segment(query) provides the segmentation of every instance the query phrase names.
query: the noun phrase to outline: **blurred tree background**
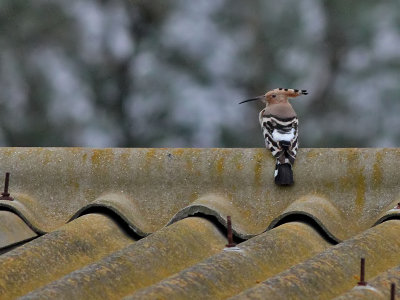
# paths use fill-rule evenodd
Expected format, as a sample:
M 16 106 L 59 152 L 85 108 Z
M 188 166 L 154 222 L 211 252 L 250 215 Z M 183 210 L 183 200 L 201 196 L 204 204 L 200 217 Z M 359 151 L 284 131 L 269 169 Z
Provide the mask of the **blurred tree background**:
M 258 123 L 258 113 L 262 104 L 237 105 L 240 100 L 261 94 L 275 87 L 309 89 L 310 95 L 292 100 L 300 119 L 300 146 L 305 147 L 369 147 L 400 146 L 400 1 L 260 0 L 247 1 L 231 0 L 69 0 L 1 0 L 0 5 L 0 146 L 81 146 L 104 147 L 264 147 Z

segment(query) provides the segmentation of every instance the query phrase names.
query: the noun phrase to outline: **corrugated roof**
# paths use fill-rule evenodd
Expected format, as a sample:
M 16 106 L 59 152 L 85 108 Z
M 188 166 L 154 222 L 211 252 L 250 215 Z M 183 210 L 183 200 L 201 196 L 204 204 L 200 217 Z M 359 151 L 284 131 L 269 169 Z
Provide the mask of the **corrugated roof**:
M 133 295 L 130 299 L 143 299 L 147 297 L 151 299 L 187 299 L 191 298 L 200 299 L 218 299 L 230 297 L 258 283 L 264 279 L 272 276 L 328 248 L 332 245 L 322 237 L 311 226 L 298 222 L 290 222 L 240 244 L 237 248 L 232 250 L 228 248 L 202 262 L 184 270 L 156 284 Z
M 91 214 L 83 216 L 75 221 L 67 224 L 52 232 L 45 235 L 7 253 L 0 256 L 1 275 L 0 286 L 0 294 L 2 298 L 12 298 L 23 295 L 41 286 L 88 264 L 96 261 L 124 247 L 134 241 L 111 219 L 105 216 L 98 214 Z
M 384 272 L 369 280 L 367 286 L 359 286 L 355 287 L 349 291 L 338 297 L 334 300 L 368 299 L 375 300 L 383 300 L 390 299 L 391 293 L 391 285 L 394 284 L 395 286 L 400 287 L 400 267 L 396 267 Z M 395 291 L 395 297 L 400 297 L 400 289 L 398 288 Z
M 12 247 L 17 245 L 22 242 L 32 239 L 38 235 L 28 227 L 26 223 L 23 222 L 23 220 L 13 213 L 6 211 L 0 211 L 0 253 L 4 252 Z
M 240 294 L 235 299 L 321 299 L 331 299 L 352 288 L 356 282 L 354 277 L 359 274 L 360 267 L 359 262 L 361 257 L 366 258 L 366 280 L 388 269 L 400 264 L 400 256 L 398 250 L 400 247 L 400 239 L 397 238 L 400 228 L 400 220 L 391 220 L 372 228 L 361 234 L 345 241 L 318 254 L 312 258 L 294 266 L 288 270 L 270 278 L 261 284 Z
M 273 182 L 274 161 L 265 149 L 92 149 L 70 148 L 0 148 L 0 171 L 11 173 L 10 192 L 15 201 L 0 200 L 0 271 L 0 299 L 11 299 L 23 295 L 28 299 L 150 298 L 161 299 L 223 299 L 228 297 L 265 299 L 267 295 L 274 295 L 272 299 L 330 299 L 345 293 L 359 293 L 360 289 L 350 290 L 356 284 L 360 257 L 366 257 L 367 279 L 391 272 L 400 262 L 396 251 L 399 245 L 394 239 L 399 226 L 399 209 L 394 208 L 399 201 L 400 189 L 400 149 L 301 149 L 294 169 L 296 185 L 292 187 L 276 187 Z M 225 249 L 226 217 L 232 215 L 234 235 L 240 243 L 237 248 Z
M 217 228 L 207 220 L 193 217 L 183 220 L 160 230 L 146 238 L 124 248 L 94 263 L 72 273 L 28 295 L 29 298 L 70 299 L 88 299 L 101 298 L 106 299 L 119 298 L 133 292 L 138 289 L 155 283 L 214 254 L 220 252 L 226 242 L 225 238 Z

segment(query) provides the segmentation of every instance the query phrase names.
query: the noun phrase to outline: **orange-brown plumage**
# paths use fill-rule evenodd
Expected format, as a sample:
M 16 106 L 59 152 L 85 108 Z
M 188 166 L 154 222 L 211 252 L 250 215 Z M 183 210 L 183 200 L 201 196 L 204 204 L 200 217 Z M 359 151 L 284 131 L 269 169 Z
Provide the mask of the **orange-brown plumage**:
M 308 94 L 306 90 L 284 89 L 280 88 L 272 90 L 261 96 L 260 96 L 240 102 L 242 103 L 256 100 L 260 100 L 267 105 L 259 114 L 259 120 L 264 136 L 266 146 L 272 153 L 276 159 L 275 182 L 279 185 L 291 185 L 294 183 L 293 179 L 292 166 L 296 158 L 298 146 L 298 120 L 295 111 L 287 99 Z

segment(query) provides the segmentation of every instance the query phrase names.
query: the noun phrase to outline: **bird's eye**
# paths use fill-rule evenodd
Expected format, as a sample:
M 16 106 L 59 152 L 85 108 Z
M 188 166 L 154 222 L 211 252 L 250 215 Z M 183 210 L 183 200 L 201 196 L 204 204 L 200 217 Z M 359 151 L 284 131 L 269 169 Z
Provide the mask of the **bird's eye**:
M 272 95 L 273 98 L 277 98 L 276 97 L 275 93 L 274 95 Z

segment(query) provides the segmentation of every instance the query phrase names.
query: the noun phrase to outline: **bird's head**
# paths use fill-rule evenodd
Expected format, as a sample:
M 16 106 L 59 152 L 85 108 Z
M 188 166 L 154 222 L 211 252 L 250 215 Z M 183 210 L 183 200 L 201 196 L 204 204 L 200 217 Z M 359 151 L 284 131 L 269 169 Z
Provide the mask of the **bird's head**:
M 308 94 L 307 90 L 288 89 L 278 88 L 267 92 L 266 94 L 242 101 L 239 104 L 252 101 L 259 100 L 266 104 L 273 104 L 287 102 L 289 97 L 290 98 L 296 97 L 302 95 L 306 95 Z

